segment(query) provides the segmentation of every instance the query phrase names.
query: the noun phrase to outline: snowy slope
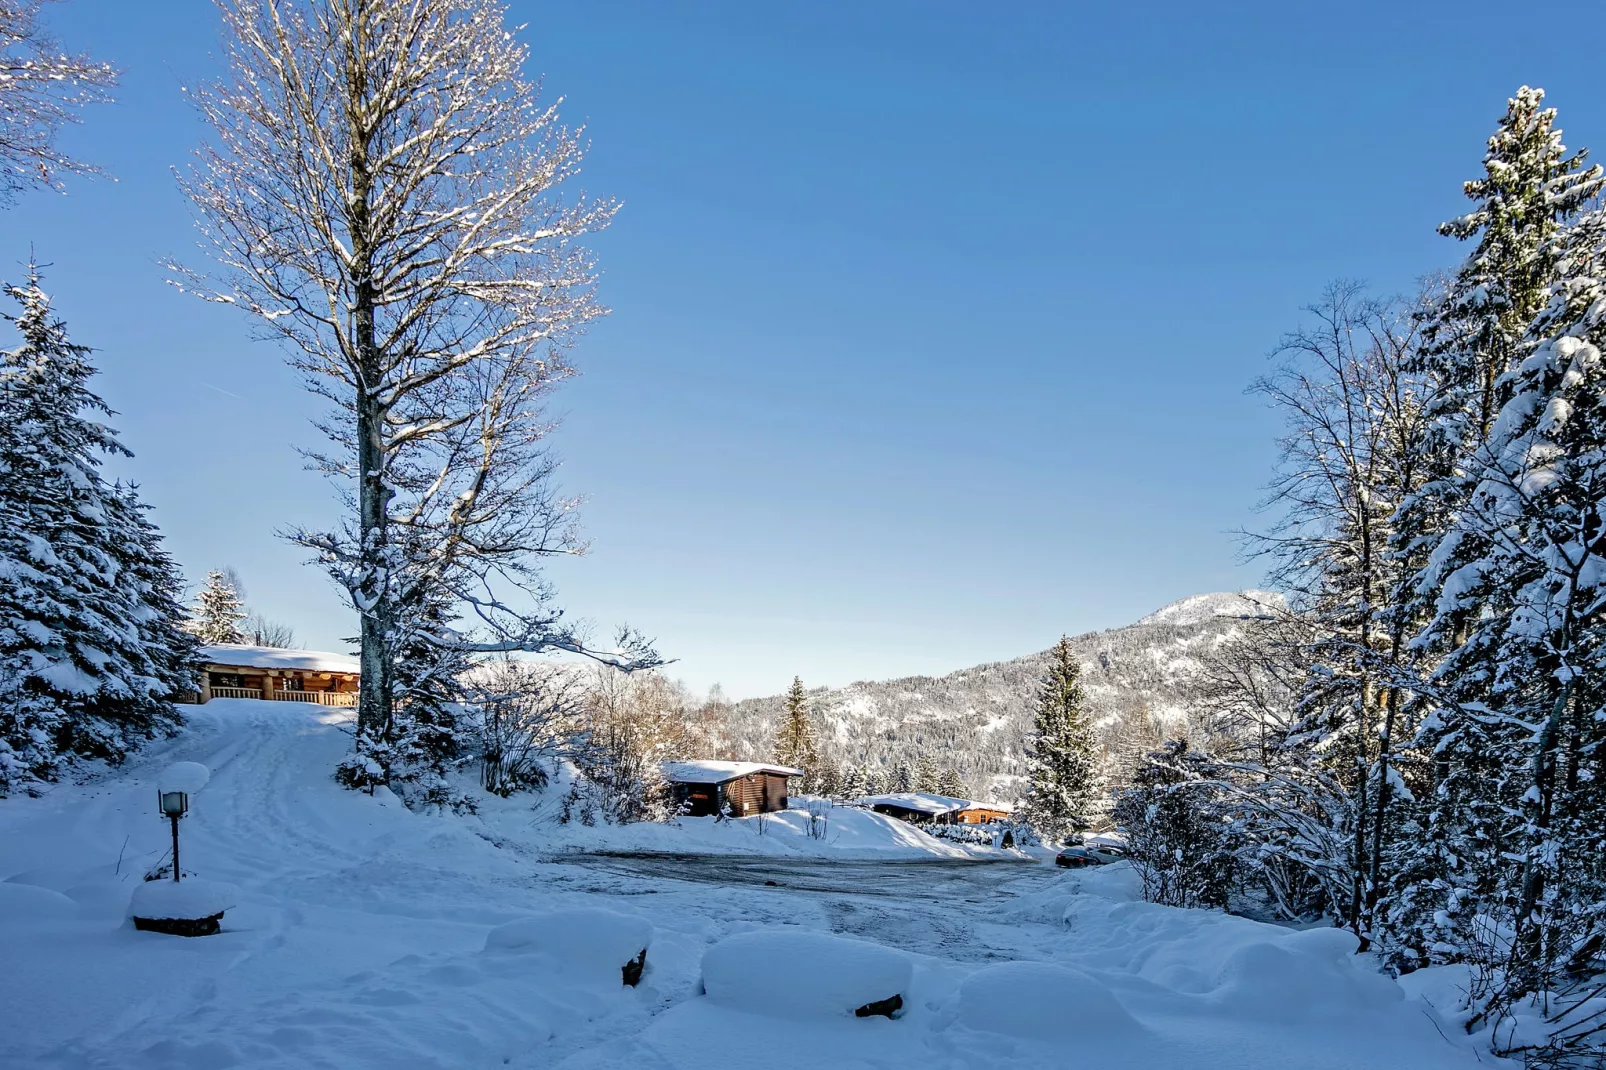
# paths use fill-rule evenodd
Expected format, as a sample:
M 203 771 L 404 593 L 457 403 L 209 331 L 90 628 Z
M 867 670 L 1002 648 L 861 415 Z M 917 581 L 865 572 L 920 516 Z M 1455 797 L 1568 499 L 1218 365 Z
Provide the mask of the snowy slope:
M 976 666 L 939 677 L 913 677 L 816 690 L 809 694 L 826 744 L 838 760 L 854 764 L 879 763 L 884 770 L 929 754 L 941 768 L 957 766 L 971 795 L 1009 801 L 1017 799 L 1024 767 L 1024 741 L 1030 725 L 1033 701 L 1049 657 L 1047 650 L 1009 661 Z M 1107 730 L 1123 717 L 1150 714 L 1164 721 L 1186 716 L 1201 654 L 1225 639 L 1248 619 L 1282 606 L 1281 596 L 1264 591 L 1194 595 L 1166 606 L 1125 627 L 1073 637 L 1094 719 Z M 782 695 L 736 703 L 732 712 L 732 732 L 742 756 L 761 758 L 767 754 L 784 705 Z
M 113 778 L 0 803 L 0 1066 L 97 1068 L 638 1067 L 695 1070 L 740 1059 L 796 1068 L 1148 1067 L 1460 1070 L 1480 1065 L 1476 1055 L 1428 1008 L 1352 954 L 1341 933 L 1300 933 L 1207 912 L 1179 911 L 1135 902 L 1124 866 L 1080 877 L 1038 862 L 986 863 L 959 858 L 836 862 L 793 853 L 759 868 L 725 856 L 588 856 L 543 849 L 543 821 L 415 815 L 389 800 L 341 791 L 328 774 L 349 743 L 341 712 L 296 704 L 217 701 L 193 713 L 189 729 Z M 184 868 L 239 887 L 221 935 L 193 941 L 133 931 L 122 914 L 140 873 L 163 855 L 166 831 L 151 798 L 161 768 L 178 759 L 204 762 L 213 772 L 184 822 Z M 857 1018 L 838 1004 L 891 983 L 907 986 L 899 1018 Z M 643 940 L 650 948 L 641 987 L 618 985 L 611 957 Z M 730 937 L 754 934 L 815 934 L 807 941 Z M 796 963 L 770 961 L 773 948 L 792 948 Z M 718 983 L 702 995 L 705 955 Z

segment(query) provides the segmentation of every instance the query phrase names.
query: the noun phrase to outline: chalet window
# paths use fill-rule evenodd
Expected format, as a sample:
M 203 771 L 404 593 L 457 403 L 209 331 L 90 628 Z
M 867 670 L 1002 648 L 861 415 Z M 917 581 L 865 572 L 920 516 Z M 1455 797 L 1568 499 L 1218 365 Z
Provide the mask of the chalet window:
M 211 672 L 210 681 L 212 687 L 228 687 L 237 688 L 245 686 L 243 675 L 234 673 Z

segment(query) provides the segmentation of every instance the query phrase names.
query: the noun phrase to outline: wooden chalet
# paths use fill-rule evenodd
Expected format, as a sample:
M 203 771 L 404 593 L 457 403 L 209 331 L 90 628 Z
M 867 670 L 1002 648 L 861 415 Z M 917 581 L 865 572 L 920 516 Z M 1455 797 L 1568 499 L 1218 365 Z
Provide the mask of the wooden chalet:
M 977 802 L 927 793 L 912 792 L 870 796 L 859 799 L 859 804 L 877 812 L 913 823 L 930 823 L 979 825 L 1009 818 L 1010 810 L 998 804 Z
M 357 704 L 359 665 L 357 658 L 337 653 L 270 648 L 236 644 L 217 644 L 198 647 L 197 657 L 202 666 L 199 702 L 204 703 L 214 698 L 225 698 L 308 702 L 322 705 L 351 707 Z
M 788 809 L 788 779 L 803 775 L 804 770 L 763 763 L 723 761 L 681 761 L 663 764 L 663 774 L 673 788 L 678 802 L 685 805 L 688 816 L 713 816 L 723 812 L 740 817 Z

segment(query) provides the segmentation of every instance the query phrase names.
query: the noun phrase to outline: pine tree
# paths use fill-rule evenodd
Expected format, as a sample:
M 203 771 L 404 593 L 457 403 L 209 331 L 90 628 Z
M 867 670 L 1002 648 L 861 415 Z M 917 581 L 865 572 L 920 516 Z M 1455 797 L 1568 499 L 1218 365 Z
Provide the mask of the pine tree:
M 246 639 L 238 626 L 249 616 L 237 591 L 223 571 L 211 570 L 196 598 L 188 628 L 202 644 L 242 644 Z
M 1583 205 L 1602 191 L 1602 169 L 1584 166 L 1587 152 L 1567 156 L 1552 109 L 1542 109 L 1543 92 L 1522 87 L 1489 142 L 1484 178 L 1465 184 L 1475 211 L 1440 227 L 1443 234 L 1477 242 L 1427 323 L 1428 346 L 1421 366 L 1431 385 L 1425 487 L 1402 502 L 1395 520 L 1400 551 L 1418 555 L 1398 600 L 1419 634 L 1411 644 L 1423 657 L 1421 693 L 1433 699 L 1413 744 L 1431 759 L 1431 782 L 1422 793 L 1419 834 L 1403 839 L 1398 853 L 1396 891 L 1386 908 L 1389 939 L 1406 966 L 1459 957 L 1471 937 L 1471 920 L 1481 899 L 1511 868 L 1493 846 L 1509 819 L 1509 803 L 1487 787 L 1505 779 L 1512 756 L 1482 713 L 1466 706 L 1490 701 L 1499 674 L 1476 659 L 1492 650 L 1493 634 L 1482 617 L 1521 586 L 1512 578 L 1478 574 L 1510 549 L 1509 533 L 1489 511 L 1488 480 L 1511 475 L 1515 461 L 1501 454 L 1517 441 L 1505 413 L 1520 424 L 1512 400 L 1538 401 L 1546 388 L 1534 386 L 1530 360 L 1554 364 L 1556 332 L 1569 314 L 1552 313 L 1552 329 L 1534 332 L 1529 327 L 1552 300 L 1562 276 L 1571 275 L 1574 296 L 1590 273 L 1573 222 Z M 1552 346 L 1549 357 L 1535 352 L 1543 343 Z
M 936 792 L 941 795 L 952 798 L 964 799 L 968 798 L 968 791 L 958 772 L 954 768 L 950 767 L 943 771 L 937 783 Z
M 938 793 L 940 785 L 940 775 L 935 760 L 929 755 L 922 754 L 917 761 L 914 773 L 914 790 L 918 792 Z
M 1029 821 L 1043 838 L 1058 840 L 1071 833 L 1083 830 L 1090 826 L 1090 813 L 1098 787 L 1097 748 L 1084 711 L 1084 697 L 1079 664 L 1068 638 L 1063 637 L 1052 652 L 1049 669 L 1042 681 L 1028 758 L 1029 782 L 1025 806 Z
M 858 765 L 848 764 L 844 769 L 839 788 L 840 797 L 849 800 L 858 798 L 868 794 L 866 776 L 864 768 Z
M 916 779 L 915 766 L 905 758 L 898 762 L 891 774 L 889 787 L 891 793 L 909 793 L 916 790 Z
M 98 471 L 104 456 L 129 454 L 99 418 L 112 412 L 86 385 L 93 374 L 86 347 L 70 342 L 64 324 L 54 316 L 36 270 L 31 269 L 25 285 L 6 288 L 22 309 L 13 321 L 23 341 L 0 360 L 0 592 L 0 792 L 58 775 L 63 762 L 75 756 L 120 761 L 133 745 L 177 724 L 173 698 L 192 684 L 188 665 L 194 644 L 179 628 L 185 616 L 175 597 L 179 578 L 132 487 L 109 484 Z
M 813 770 L 818 758 L 810 708 L 801 679 L 795 677 L 787 696 L 783 718 L 775 743 L 775 760 L 782 765 L 804 769 L 806 774 Z
M 1606 933 L 1606 874 L 1599 861 L 1599 830 L 1605 826 L 1606 726 L 1597 712 L 1606 696 L 1606 624 L 1598 611 L 1606 597 L 1606 543 L 1601 534 L 1606 502 L 1606 215 L 1598 209 L 1554 241 L 1557 272 L 1550 304 L 1529 333 L 1531 353 L 1498 384 L 1504 403 L 1490 430 L 1473 490 L 1435 555 L 1427 577 L 1441 594 L 1434 630 L 1464 629 L 1465 640 L 1448 652 L 1434 679 L 1444 705 L 1427 732 L 1444 770 L 1430 821 L 1452 865 L 1444 875 L 1446 930 L 1475 913 L 1507 920 L 1514 933 L 1512 960 L 1501 973 L 1505 1002 L 1543 991 L 1594 955 Z M 1439 934 L 1465 944 L 1477 938 L 1465 927 Z

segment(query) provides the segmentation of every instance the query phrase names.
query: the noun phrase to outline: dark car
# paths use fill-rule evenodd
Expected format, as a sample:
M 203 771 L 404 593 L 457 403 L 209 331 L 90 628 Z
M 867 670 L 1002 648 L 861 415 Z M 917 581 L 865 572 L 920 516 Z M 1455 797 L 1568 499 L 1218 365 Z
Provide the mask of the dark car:
M 1119 849 L 1105 844 L 1095 846 L 1070 846 L 1059 852 L 1055 860 L 1058 866 L 1072 868 L 1102 865 L 1125 860 L 1126 854 Z

